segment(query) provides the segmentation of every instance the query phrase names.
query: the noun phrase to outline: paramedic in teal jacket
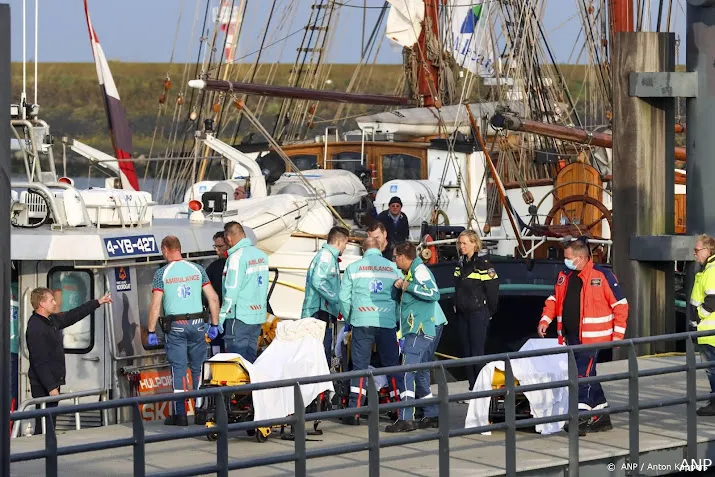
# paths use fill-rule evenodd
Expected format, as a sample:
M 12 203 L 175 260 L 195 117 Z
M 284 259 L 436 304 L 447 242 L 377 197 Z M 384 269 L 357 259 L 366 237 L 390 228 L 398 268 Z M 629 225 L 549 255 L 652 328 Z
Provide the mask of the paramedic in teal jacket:
M 374 344 L 382 367 L 398 366 L 399 360 L 399 347 L 396 334 L 396 319 L 398 290 L 394 287 L 394 283 L 401 278 L 395 264 L 382 256 L 379 242 L 373 238 L 366 238 L 363 242 L 363 256 L 360 260 L 348 265 L 344 274 L 340 295 L 341 313 L 352 331 L 351 352 L 352 370 L 368 370 Z M 350 407 L 360 407 L 367 392 L 367 377 L 352 379 L 350 387 Z M 387 378 L 391 386 L 391 395 L 396 395 L 401 376 L 391 375 Z M 359 424 L 359 416 L 342 417 L 342 424 L 353 425 Z
M 168 263 L 154 273 L 152 297 L 150 304 L 147 343 L 153 347 L 159 344 L 155 330 L 162 308 L 164 324 L 166 357 L 171 367 L 174 393 L 189 390 L 185 379 L 187 366 L 191 369 L 192 387 L 197 390 L 199 384 L 202 364 L 206 357 L 207 351 L 206 335 L 213 339 L 219 334 L 218 323 L 219 300 L 202 265 L 183 260 L 181 253 L 181 243 L 176 236 L 167 236 L 162 240 L 161 247 L 162 254 Z M 188 426 L 184 398 L 175 402 L 174 412 L 165 420 L 164 425 Z M 211 315 L 210 324 L 204 311 L 201 296 L 203 292 L 207 299 Z
M 405 279 L 395 282 L 395 287 L 402 290 L 400 309 L 400 323 L 401 335 L 404 340 L 403 349 L 403 365 L 423 363 L 432 361 L 433 346 L 437 333 L 437 324 L 447 322 L 439 303 L 440 293 L 432 273 L 417 255 L 415 246 L 410 243 L 401 243 L 395 249 L 395 258 L 397 266 L 405 273 Z M 386 432 L 400 432 L 411 431 L 417 428 L 427 428 L 438 427 L 438 406 L 435 404 L 424 406 L 424 418 L 418 423 L 414 422 L 414 407 L 400 409 L 400 418 L 393 424 L 385 428 Z M 429 370 L 406 372 L 401 397 L 402 401 L 431 397 Z
M 247 237 L 241 224 L 233 221 L 224 225 L 224 233 L 229 249 L 223 277 L 223 302 L 219 317 L 225 331 L 224 340 L 226 352 L 239 354 L 251 363 L 255 362 L 257 351 L 257 344 L 262 325 L 266 322 L 267 300 L 269 284 L 268 275 L 268 256 L 254 245 Z
M 344 251 L 347 245 L 349 236 L 348 230 L 342 227 L 333 227 L 328 234 L 327 241 L 314 257 L 307 272 L 306 279 L 305 295 L 301 314 L 303 318 L 312 317 L 325 322 L 326 326 L 324 341 L 326 357 L 329 367 L 331 359 L 332 333 L 329 325 L 336 322 L 340 310 L 339 297 L 341 284 L 340 279 L 339 257 Z

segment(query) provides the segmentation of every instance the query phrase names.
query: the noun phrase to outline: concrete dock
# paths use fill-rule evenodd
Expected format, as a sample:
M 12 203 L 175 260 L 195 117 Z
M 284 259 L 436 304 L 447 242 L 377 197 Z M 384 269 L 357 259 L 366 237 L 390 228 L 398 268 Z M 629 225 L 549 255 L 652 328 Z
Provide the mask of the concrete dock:
M 686 441 L 686 414 L 685 405 L 641 411 L 640 443 L 641 467 L 637 475 L 666 475 L 677 471 L 676 466 L 684 460 Z M 489 436 L 475 435 L 450 439 L 450 476 L 505 476 L 505 433 L 498 431 Z M 627 475 L 624 466 L 628 452 L 628 417 L 624 413 L 612 417 L 614 428 L 611 432 L 590 434 L 580 439 L 580 475 Z M 564 476 L 568 467 L 568 435 L 564 432 L 546 436 L 519 430 L 517 434 L 517 470 L 519 475 Z M 146 474 L 216 463 L 216 444 L 204 438 L 189 438 L 173 441 L 146 445 Z M 415 476 L 426 477 L 438 475 L 437 440 L 424 443 L 380 449 L 381 476 Z M 133 474 L 132 447 L 112 450 L 59 457 L 60 476 L 129 476 Z M 364 476 L 368 474 L 368 452 L 308 460 L 308 474 L 318 476 Z M 271 436 L 266 443 L 260 443 L 238 431 L 229 443 L 230 460 L 292 453 L 294 442 L 281 440 L 277 435 Z M 321 423 L 322 436 L 308 436 L 307 450 L 336 445 L 367 442 L 368 426 L 344 426 L 335 421 Z M 640 379 L 640 400 L 667 399 L 686 396 L 685 372 Z M 58 447 L 131 437 L 131 424 L 124 424 L 58 434 Z M 715 460 L 715 417 L 698 417 L 698 457 Z M 611 406 L 627 404 L 628 388 L 626 381 L 603 383 Z M 294 474 L 292 462 L 240 471 L 255 476 L 289 476 Z M 43 459 L 30 462 L 12 464 L 11 476 L 34 476 L 46 474 Z M 685 364 L 684 356 L 639 358 L 640 370 Z M 44 436 L 15 438 L 10 446 L 13 453 L 41 450 L 44 446 Z M 452 428 L 463 428 L 467 404 L 452 403 L 449 417 Z M 599 375 L 627 371 L 625 360 L 598 365 Z M 177 430 L 158 423 L 149 423 L 146 427 L 147 435 Z M 706 393 L 710 390 L 704 371 L 700 370 L 698 374 L 698 394 Z M 449 384 L 450 393 L 466 392 L 466 381 Z M 387 438 L 395 435 L 380 433 Z M 239 470 L 230 474 L 239 476 Z

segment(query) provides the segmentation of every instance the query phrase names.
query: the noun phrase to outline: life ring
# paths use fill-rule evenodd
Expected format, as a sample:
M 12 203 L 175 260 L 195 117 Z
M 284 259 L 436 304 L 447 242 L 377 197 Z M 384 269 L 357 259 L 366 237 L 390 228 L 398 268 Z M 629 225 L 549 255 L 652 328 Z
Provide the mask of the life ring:
M 438 258 L 437 247 L 433 245 L 425 245 L 421 252 L 421 256 L 423 260 L 429 264 L 435 264 L 438 262 Z M 433 241 L 432 237 L 428 234 L 426 234 L 423 239 L 423 243 L 427 244 Z

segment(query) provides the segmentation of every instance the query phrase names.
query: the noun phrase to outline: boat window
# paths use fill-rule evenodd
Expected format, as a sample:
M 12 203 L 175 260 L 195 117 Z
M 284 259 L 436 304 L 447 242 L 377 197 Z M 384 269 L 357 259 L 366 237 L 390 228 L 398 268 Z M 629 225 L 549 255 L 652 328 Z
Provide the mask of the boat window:
M 422 173 L 422 162 L 420 158 L 406 154 L 387 154 L 382 156 L 382 182 L 383 184 L 391 180 L 399 179 L 408 180 L 420 180 Z
M 317 161 L 317 155 L 296 155 L 292 156 L 289 156 L 291 160 L 300 171 L 309 170 L 318 168 Z
M 336 169 L 346 170 L 358 175 L 362 172 L 364 155 L 362 155 L 358 152 L 352 152 L 349 151 L 345 152 L 335 153 L 331 155 L 332 168 Z
M 75 308 L 95 298 L 93 287 L 92 273 L 87 270 L 78 270 L 66 267 L 55 267 L 48 272 L 48 286 L 53 292 L 57 305 L 57 311 L 64 312 Z M 63 336 L 63 345 L 67 353 L 84 354 L 92 350 L 94 343 L 94 312 L 92 314 L 69 327 L 62 330 Z
M 165 264 L 154 266 L 150 266 L 136 267 L 135 269 L 137 284 L 137 289 L 141 291 L 137 293 L 138 313 L 139 317 L 142 346 L 147 350 L 148 319 L 150 304 L 153 292 L 152 288 L 153 278 L 156 271 Z M 162 330 L 157 322 L 156 331 L 160 344 L 164 343 L 165 338 Z M 157 349 L 154 347 L 149 347 L 149 349 Z M 163 314 L 163 309 L 159 314 Z

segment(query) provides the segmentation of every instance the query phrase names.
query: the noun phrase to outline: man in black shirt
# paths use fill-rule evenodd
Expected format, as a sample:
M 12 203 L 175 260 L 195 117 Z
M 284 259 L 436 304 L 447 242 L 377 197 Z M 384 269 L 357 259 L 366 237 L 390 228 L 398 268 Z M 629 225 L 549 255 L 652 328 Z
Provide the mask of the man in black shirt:
M 382 253 L 383 257 L 391 261 L 393 260 L 393 248 L 389 246 L 386 228 L 382 223 L 378 221 L 374 221 L 367 229 L 367 234 L 369 238 L 375 239 L 378 243 L 379 248 Z
M 92 300 L 66 312 L 56 313 L 57 303 L 51 290 L 47 288 L 36 288 L 31 292 L 30 301 L 34 311 L 28 322 L 26 333 L 26 343 L 28 348 L 30 368 L 28 373 L 32 397 L 35 398 L 60 395 L 60 386 L 65 384 L 66 371 L 62 329 L 69 327 L 92 313 L 103 304 L 112 302 L 111 295 L 108 293 L 98 300 Z M 42 418 L 37 418 L 35 426 L 35 434 L 42 434 Z M 56 407 L 58 402 L 47 403 L 45 407 Z M 55 421 L 55 416 L 53 416 L 53 426 Z
M 227 245 L 223 231 L 219 231 L 213 235 L 214 249 L 218 258 L 214 261 L 206 268 L 206 272 L 213 288 L 217 293 L 220 306 L 222 303 L 223 293 L 222 282 L 224 269 L 227 258 L 228 245 Z M 220 352 L 223 348 L 223 333 L 220 333 L 217 338 L 211 341 L 212 355 Z M 204 306 L 208 305 L 204 296 Z
M 226 243 L 223 231 L 220 231 L 213 235 L 214 249 L 218 257 L 215 261 L 214 261 L 206 268 L 206 272 L 213 287 L 217 294 L 219 299 L 219 303 L 222 303 L 222 294 L 223 296 L 222 282 L 223 272 L 226 261 L 228 247 Z
M 564 300 L 562 317 L 563 327 L 563 334 L 569 344 L 575 343 L 579 340 L 581 316 L 581 294 L 583 282 L 577 273 L 572 273 L 568 282 Z

